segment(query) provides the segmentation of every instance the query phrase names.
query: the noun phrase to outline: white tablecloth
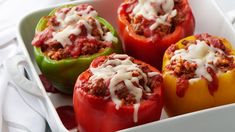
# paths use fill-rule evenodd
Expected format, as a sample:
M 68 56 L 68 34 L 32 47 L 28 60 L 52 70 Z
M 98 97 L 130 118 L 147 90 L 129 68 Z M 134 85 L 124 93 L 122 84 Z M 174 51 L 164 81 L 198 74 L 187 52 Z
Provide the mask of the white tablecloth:
M 9 79 L 7 78 L 5 68 L 4 70 L 3 62 L 9 58 L 20 52 L 18 46 L 15 36 L 16 24 L 21 17 L 30 12 L 37 9 L 42 8 L 49 6 L 53 4 L 57 4 L 71 0 L 0 0 L 0 132 L 8 132 L 6 131 L 14 132 L 41 132 L 45 131 L 46 125 L 45 120 L 28 106 L 21 97 L 18 92 L 14 87 L 16 87 L 8 82 Z

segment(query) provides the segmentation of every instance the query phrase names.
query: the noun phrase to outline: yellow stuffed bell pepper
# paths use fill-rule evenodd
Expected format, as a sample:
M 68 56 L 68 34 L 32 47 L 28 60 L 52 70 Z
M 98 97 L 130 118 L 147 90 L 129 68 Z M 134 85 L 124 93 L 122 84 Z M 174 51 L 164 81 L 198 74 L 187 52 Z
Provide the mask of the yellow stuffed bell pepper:
M 233 50 L 231 45 L 226 39 L 211 35 L 207 34 L 198 34 L 200 35 L 191 36 L 181 40 L 177 43 L 168 48 L 164 55 L 163 64 L 163 77 L 165 89 L 164 91 L 165 105 L 165 110 L 169 116 L 174 116 L 186 113 L 204 109 L 222 105 L 231 103 L 235 103 L 235 50 Z

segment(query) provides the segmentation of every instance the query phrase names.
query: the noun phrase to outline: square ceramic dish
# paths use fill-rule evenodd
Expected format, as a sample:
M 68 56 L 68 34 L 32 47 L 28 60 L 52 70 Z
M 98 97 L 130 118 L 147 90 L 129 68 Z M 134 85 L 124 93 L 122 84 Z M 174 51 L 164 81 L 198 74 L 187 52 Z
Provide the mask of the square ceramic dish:
M 43 16 L 47 15 L 54 7 L 46 8 L 29 14 L 22 19 L 19 24 L 17 37 L 21 48 L 25 57 L 20 60 L 28 64 L 27 70 L 32 81 L 27 81 L 23 84 L 17 83 L 23 87 L 28 87 L 30 88 L 25 90 L 32 95 L 40 96 L 40 98 L 44 98 L 44 105 L 46 110 L 49 114 L 46 119 L 49 119 L 49 125 L 52 124 L 55 126 L 51 129 L 54 131 L 67 131 L 60 120 L 54 108 L 62 103 L 67 104 L 71 103 L 71 98 L 66 97 L 62 96 L 53 97 L 45 92 L 44 88 L 38 76 L 40 72 L 34 58 L 33 51 L 33 47 L 31 44 L 34 34 L 35 27 L 39 19 Z M 153 131 L 164 132 L 189 131 L 193 132 L 204 131 L 208 131 L 219 132 L 223 130 L 235 131 L 235 125 L 232 124 L 235 120 L 232 113 L 235 112 L 235 104 L 227 105 L 209 109 L 191 113 L 171 118 L 169 118 L 163 113 L 160 121 L 158 121 L 128 129 L 122 131 Z M 221 36 L 227 38 L 231 43 L 235 44 L 235 32 L 233 29 L 231 24 L 220 9 L 214 0 L 189 0 L 196 22 L 196 29 L 195 33 L 209 33 L 215 35 Z M 79 0 L 79 1 L 66 4 L 76 4 L 87 3 L 93 5 L 100 15 L 111 23 L 115 27 L 117 27 L 116 21 L 117 17 L 117 8 L 122 0 Z M 38 86 L 35 89 L 29 87 L 34 86 Z M 39 91 L 40 95 L 36 94 L 35 91 Z

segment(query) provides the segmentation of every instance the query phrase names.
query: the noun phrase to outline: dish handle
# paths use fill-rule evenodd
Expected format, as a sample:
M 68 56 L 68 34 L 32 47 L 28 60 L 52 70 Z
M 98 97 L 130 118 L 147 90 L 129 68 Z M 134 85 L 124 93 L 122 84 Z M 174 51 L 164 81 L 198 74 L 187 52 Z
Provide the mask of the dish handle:
M 60 120 L 54 109 L 53 105 L 50 102 L 48 97 L 45 92 L 41 89 L 37 85 L 34 81 L 35 80 L 31 70 L 30 71 L 29 64 L 26 57 L 22 55 L 15 55 L 15 56 L 8 59 L 4 64 L 5 68 L 8 73 L 9 78 L 11 78 L 12 82 L 19 88 L 30 95 L 31 95 L 31 100 L 33 96 L 35 100 L 36 98 L 40 103 L 41 106 L 42 104 L 41 110 L 37 109 L 39 104 L 32 104 L 29 99 L 28 96 L 22 96 L 25 100 L 29 106 L 30 106 L 43 117 L 44 117 L 52 131 L 59 132 L 68 132 L 68 131 L 59 120 Z

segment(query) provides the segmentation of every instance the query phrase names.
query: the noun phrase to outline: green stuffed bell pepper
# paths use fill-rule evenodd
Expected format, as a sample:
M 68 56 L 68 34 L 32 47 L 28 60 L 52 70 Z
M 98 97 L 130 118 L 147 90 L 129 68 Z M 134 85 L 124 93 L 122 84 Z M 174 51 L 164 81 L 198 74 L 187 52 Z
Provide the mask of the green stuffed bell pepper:
M 41 18 L 36 28 L 36 33 L 32 43 L 34 47 L 34 54 L 38 65 L 41 71 L 52 84 L 60 91 L 64 93 L 71 94 L 73 91 L 74 86 L 77 76 L 88 68 L 92 60 L 100 56 L 108 55 L 112 53 L 122 53 L 122 47 L 121 42 L 114 28 L 105 20 L 99 16 L 92 6 L 85 4 L 80 5 L 69 5 L 53 10 L 48 16 Z

